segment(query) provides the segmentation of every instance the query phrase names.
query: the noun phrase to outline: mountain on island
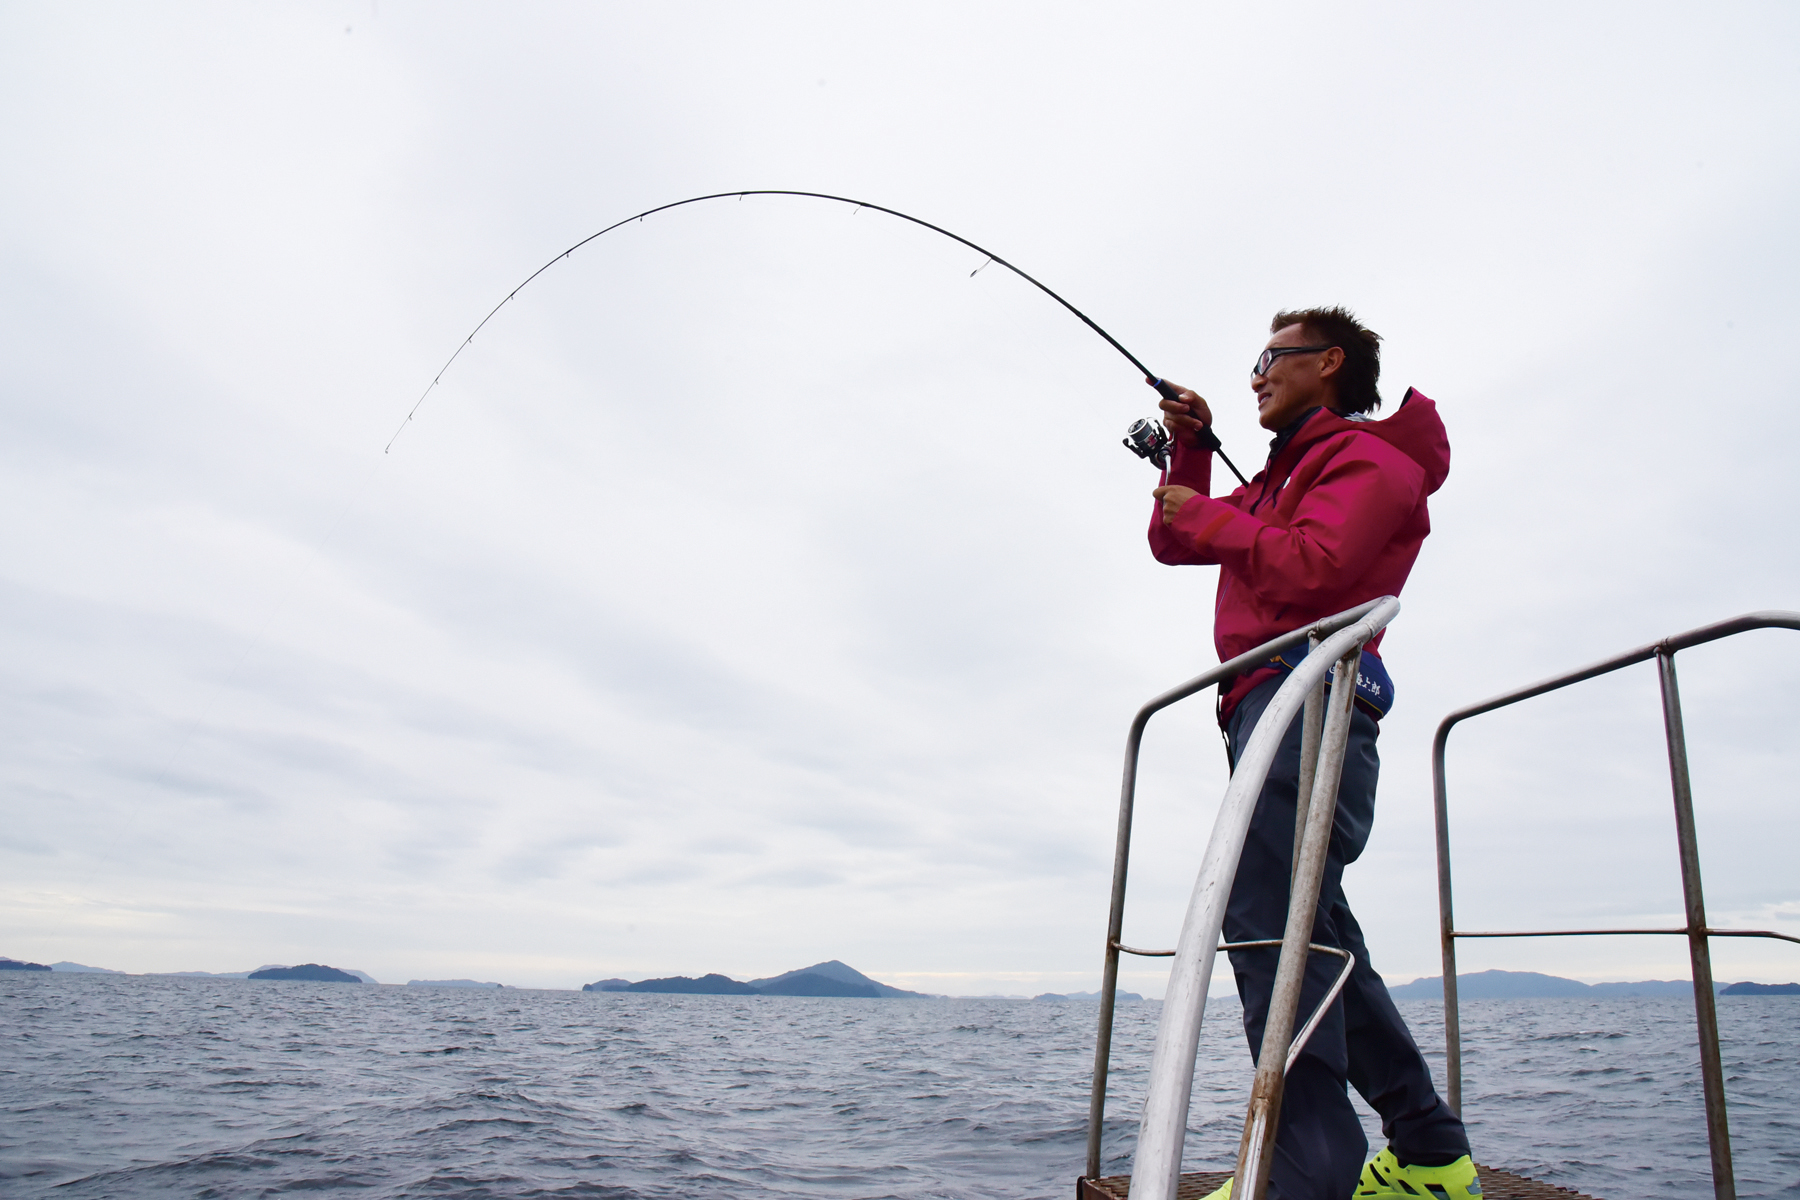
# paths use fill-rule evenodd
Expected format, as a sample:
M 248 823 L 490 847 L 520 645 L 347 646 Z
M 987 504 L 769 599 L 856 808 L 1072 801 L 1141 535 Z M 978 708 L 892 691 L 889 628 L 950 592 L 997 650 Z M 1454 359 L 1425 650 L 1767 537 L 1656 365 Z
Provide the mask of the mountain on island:
M 1459 999 L 1554 998 L 1589 994 L 1590 986 L 1579 981 L 1532 972 L 1491 970 L 1457 976 Z M 1389 986 L 1389 993 L 1395 999 L 1443 999 L 1443 979 L 1439 976 L 1418 979 L 1406 984 Z
M 1098 990 L 1093 992 L 1073 992 L 1064 994 L 1046 993 L 1033 997 L 1033 1001 L 1046 1002 L 1097 1002 L 1102 995 Z M 1115 1002 L 1135 1002 L 1143 1000 L 1141 995 L 1127 991 L 1121 990 L 1115 992 Z
M 1741 995 L 1800 995 L 1800 983 L 1764 984 L 1746 981 L 1732 984 L 1724 988 L 1719 994 L 1732 996 Z
M 13 959 L 9 957 L 0 956 L 0 970 L 47 972 L 53 970 L 49 965 Z
M 677 994 L 799 996 L 864 998 L 927 998 L 923 994 L 895 988 L 871 979 L 840 961 L 832 960 L 771 977 L 744 982 L 737 981 L 721 974 L 710 973 L 698 978 L 678 977 L 645 980 L 634 983 L 621 979 L 608 979 L 584 985 L 583 991 Z
M 622 991 L 667 994 L 750 995 L 759 994 L 755 988 L 717 973 L 709 973 L 698 978 L 672 977 L 646 980 L 628 984 Z
M 773 977 L 750 981 L 750 985 L 765 994 L 774 995 L 831 996 L 862 996 L 880 998 L 928 998 L 923 994 L 893 987 L 874 980 L 838 960 L 830 960 Z M 839 985 L 842 990 L 832 990 L 825 984 L 819 983 L 820 979 Z
M 284 964 L 269 963 L 249 971 L 227 973 L 198 971 L 158 972 L 154 974 L 196 978 L 231 979 L 239 980 L 273 978 L 299 978 L 295 976 L 281 976 L 265 975 L 264 972 L 297 969 Z M 325 968 L 331 970 L 340 970 L 361 982 L 369 984 L 379 984 L 378 980 L 366 972 L 355 969 Z M 307 964 L 314 967 L 319 964 Z
M 356 983 L 364 982 L 357 975 L 325 965 L 310 963 L 292 967 L 269 967 L 248 974 L 250 980 L 289 980 Z

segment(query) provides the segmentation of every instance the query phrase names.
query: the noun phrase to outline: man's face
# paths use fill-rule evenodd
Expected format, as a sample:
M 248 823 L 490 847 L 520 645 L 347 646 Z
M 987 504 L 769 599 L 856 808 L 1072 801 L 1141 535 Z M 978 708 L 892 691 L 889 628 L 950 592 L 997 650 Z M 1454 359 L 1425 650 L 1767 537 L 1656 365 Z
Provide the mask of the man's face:
M 1252 374 L 1251 385 L 1257 401 L 1260 425 L 1271 431 L 1282 430 L 1310 408 L 1334 405 L 1336 397 L 1336 374 L 1343 361 L 1343 351 L 1335 346 L 1325 350 L 1283 355 L 1270 364 L 1265 374 Z M 1297 324 L 1284 327 L 1272 335 L 1265 346 L 1269 350 L 1312 345 L 1303 326 Z

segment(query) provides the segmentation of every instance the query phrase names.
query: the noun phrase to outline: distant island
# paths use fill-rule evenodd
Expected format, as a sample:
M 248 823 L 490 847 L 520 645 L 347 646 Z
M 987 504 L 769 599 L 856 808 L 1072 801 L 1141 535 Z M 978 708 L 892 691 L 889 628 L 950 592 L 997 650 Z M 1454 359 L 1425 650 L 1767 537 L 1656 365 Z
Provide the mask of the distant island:
M 481 988 L 492 989 L 499 989 L 506 986 L 496 982 L 484 982 L 467 979 L 429 980 L 416 980 L 409 980 L 406 986 L 413 987 Z
M 583 992 L 921 999 L 942 998 L 885 985 L 835 959 L 767 978 L 739 981 L 715 972 L 695 978 L 680 976 L 636 981 L 612 977 L 583 985 Z M 1692 998 L 1692 984 L 1688 979 L 1592 983 L 1535 972 L 1492 970 L 1458 975 L 1459 997 L 1464 1000 L 1578 998 L 1600 999 L 1662 997 Z M 268 964 L 253 971 L 224 973 L 194 971 L 148 972 L 144 974 L 215 979 L 379 983 L 366 972 L 311 963 L 295 966 Z M 43 972 L 127 976 L 131 973 L 66 961 L 44 964 L 0 955 L 0 971 Z M 1728 984 L 1715 983 L 1716 994 L 1729 997 L 1800 996 L 1800 982 L 1766 983 L 1744 981 Z M 1432 976 L 1389 987 L 1395 1000 L 1442 1000 L 1442 977 Z M 462 979 L 410 980 L 406 986 L 497 989 L 507 986 L 497 982 Z M 1038 1003 L 1097 1002 L 1099 992 L 1042 993 L 1030 999 Z M 1141 995 L 1119 990 L 1118 1002 L 1140 1002 Z M 1026 1000 L 1025 996 L 965 997 Z
M 838 960 L 831 960 L 772 977 L 742 982 L 717 973 L 709 973 L 697 978 L 680 976 L 631 982 L 621 979 L 607 979 L 584 985 L 581 990 L 591 992 L 624 992 L 666 994 L 743 995 L 919 999 L 932 998 L 924 994 L 898 989 L 871 979 Z
M 1764 984 L 1746 981 L 1732 984 L 1724 988 L 1719 994 L 1728 996 L 1749 995 L 1800 995 L 1800 983 L 1792 982 L 1781 984 Z
M 291 967 L 269 967 L 248 974 L 247 978 L 251 980 L 287 980 L 356 983 L 360 984 L 364 981 L 356 975 L 332 967 L 314 963 Z
M 1529 999 L 1583 997 L 1594 998 L 1693 997 L 1692 980 L 1660 980 L 1588 984 L 1581 981 L 1533 972 L 1493 970 L 1457 975 L 1458 999 Z M 1408 983 L 1389 987 L 1389 994 L 1397 1000 L 1442 999 L 1442 976 L 1420 978 Z M 1715 993 L 1722 995 L 1775 995 L 1800 994 L 1800 984 L 1765 984 L 1742 982 L 1727 986 L 1715 983 Z

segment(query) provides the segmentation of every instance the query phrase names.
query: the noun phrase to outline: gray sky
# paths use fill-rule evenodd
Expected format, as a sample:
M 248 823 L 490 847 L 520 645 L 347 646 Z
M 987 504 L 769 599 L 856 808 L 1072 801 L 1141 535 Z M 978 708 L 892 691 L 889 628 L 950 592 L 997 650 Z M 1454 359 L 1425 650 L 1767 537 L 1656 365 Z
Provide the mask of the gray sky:
M 1097 982 L 1121 738 L 1138 702 L 1211 664 L 1212 570 L 1160 568 L 1142 543 L 1154 473 L 1117 444 L 1154 398 L 1116 354 L 1039 293 L 949 241 L 875 213 L 781 198 L 693 206 L 608 235 L 543 276 L 481 334 L 386 457 L 380 450 L 456 341 L 533 267 L 620 216 L 698 192 L 775 186 L 845 193 L 915 213 L 993 247 L 1079 304 L 1154 368 L 1205 393 L 1240 464 L 1262 458 L 1247 372 L 1276 308 L 1343 301 L 1386 336 L 1389 401 L 1413 384 L 1442 404 L 1455 461 L 1387 650 L 1397 685 L 1376 839 L 1349 881 L 1381 969 L 1395 980 L 1437 972 L 1427 747 L 1449 708 L 1665 634 L 1756 607 L 1800 607 L 1794 548 L 1800 14 L 1790 5 L 1387 5 L 455 5 L 9 5 L 0 10 L 0 738 L 0 953 L 144 972 L 319 960 L 392 978 L 470 976 L 543 986 L 714 969 L 752 978 L 835 956 L 894 984 L 956 994 L 1081 989 Z M 1645 669 L 1464 728 L 1451 743 L 1460 921 L 1468 927 L 1677 921 L 1680 901 L 1653 672 Z M 1800 931 L 1793 795 L 1800 638 L 1768 632 L 1681 657 L 1712 920 Z M 1152 726 L 1127 940 L 1171 944 L 1225 772 L 1205 701 Z M 1679 940 L 1472 945 L 1463 962 L 1603 979 L 1686 976 Z M 1722 978 L 1800 978 L 1792 950 L 1726 942 L 1714 950 Z M 1124 982 L 1160 995 L 1154 968 Z

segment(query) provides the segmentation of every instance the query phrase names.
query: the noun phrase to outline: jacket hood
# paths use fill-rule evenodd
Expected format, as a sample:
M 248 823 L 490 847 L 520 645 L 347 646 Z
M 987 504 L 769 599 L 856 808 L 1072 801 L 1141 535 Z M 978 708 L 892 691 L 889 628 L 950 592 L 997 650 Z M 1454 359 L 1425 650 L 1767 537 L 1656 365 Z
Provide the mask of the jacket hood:
M 1300 448 L 1343 432 L 1361 432 L 1381 438 L 1417 463 L 1425 473 L 1426 494 L 1436 493 L 1447 477 L 1450 461 L 1450 449 L 1445 429 L 1434 401 L 1410 387 L 1393 414 L 1381 420 L 1350 421 L 1326 409 L 1318 410 L 1292 438 L 1287 446 Z

